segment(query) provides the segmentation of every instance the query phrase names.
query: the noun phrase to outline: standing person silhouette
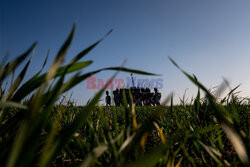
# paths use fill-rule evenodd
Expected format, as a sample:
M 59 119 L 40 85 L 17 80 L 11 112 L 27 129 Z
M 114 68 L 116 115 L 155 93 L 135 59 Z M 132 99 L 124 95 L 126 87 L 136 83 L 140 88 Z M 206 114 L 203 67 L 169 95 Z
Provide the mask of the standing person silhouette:
M 161 93 L 157 91 L 159 90 L 156 88 L 154 88 L 155 93 L 154 97 L 156 106 L 157 105 L 160 105 Z
M 106 106 L 111 106 L 111 98 L 109 94 L 109 91 L 106 91 L 106 99 L 105 97 Z

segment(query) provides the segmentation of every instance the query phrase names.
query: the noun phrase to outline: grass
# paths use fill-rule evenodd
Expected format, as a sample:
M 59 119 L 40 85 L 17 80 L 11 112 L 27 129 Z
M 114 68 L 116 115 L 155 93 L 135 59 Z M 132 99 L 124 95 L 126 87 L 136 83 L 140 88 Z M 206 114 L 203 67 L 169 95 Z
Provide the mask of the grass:
M 18 66 L 25 61 L 36 47 L 36 42 L 24 53 L 9 63 L 2 62 L 0 68 L 0 85 L 9 82 L 8 90 L 6 87 L 1 87 L 0 108 L 0 166 L 14 167 L 19 166 L 124 166 L 223 166 L 249 166 L 250 144 L 249 140 L 250 108 L 249 99 L 241 99 L 235 92 L 236 88 L 229 92 L 227 96 L 220 100 L 201 84 L 195 76 L 190 75 L 183 70 L 170 58 L 173 64 L 192 82 L 198 87 L 197 97 L 187 104 L 184 98 L 179 105 L 173 105 L 173 96 L 169 96 L 165 102 L 169 106 L 145 107 L 139 107 L 126 105 L 119 107 L 100 107 L 97 102 L 105 90 L 100 90 L 92 100 L 84 107 L 75 106 L 70 100 L 67 104 L 57 103 L 63 93 L 69 90 L 93 74 L 106 70 L 112 70 L 116 71 L 113 78 L 121 71 L 150 75 L 154 74 L 138 70 L 130 69 L 123 67 L 109 67 L 82 74 L 79 71 L 90 65 L 93 61 L 79 61 L 105 38 L 109 35 L 111 31 L 95 43 L 82 51 L 71 60 L 69 64 L 62 66 L 66 54 L 74 35 L 75 29 L 75 24 L 70 34 L 56 56 L 48 72 L 42 73 L 44 66 L 47 62 L 47 56 L 40 70 L 25 82 L 22 82 L 31 61 L 31 56 L 18 76 L 14 77 L 13 73 Z M 204 99 L 200 97 L 200 91 L 204 91 L 206 95 Z M 69 80 L 65 81 L 65 76 L 74 73 Z M 227 84 L 223 84 L 218 91 L 223 90 Z

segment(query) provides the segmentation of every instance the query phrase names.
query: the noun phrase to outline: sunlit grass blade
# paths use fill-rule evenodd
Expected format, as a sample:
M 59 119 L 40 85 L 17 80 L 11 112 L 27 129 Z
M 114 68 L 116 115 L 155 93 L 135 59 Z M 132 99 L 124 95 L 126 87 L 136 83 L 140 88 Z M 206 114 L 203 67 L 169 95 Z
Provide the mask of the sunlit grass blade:
M 12 100 L 17 101 L 19 101 L 25 97 L 30 93 L 39 87 L 44 81 L 48 73 L 46 73 L 39 76 L 35 77 L 34 77 L 29 80 L 25 83 L 17 90 L 12 99 Z M 93 62 L 91 61 L 82 61 L 84 62 L 80 62 L 76 63 L 70 67 L 68 69 L 66 73 L 67 74 L 78 71 L 88 66 Z M 65 66 L 60 67 L 54 77 L 55 78 L 61 76 L 68 66 L 67 65 Z
M 16 78 L 14 82 L 11 86 L 7 94 L 3 99 L 4 100 L 5 100 L 9 99 L 19 86 L 24 78 L 28 68 L 30 64 L 32 58 L 30 58 L 30 59 L 27 63 L 23 69 L 20 73 L 18 77 Z
M 7 163 L 9 167 L 14 166 L 19 163 L 22 164 L 29 165 L 32 161 L 28 159 L 27 155 L 31 154 L 34 158 L 34 152 L 37 146 L 35 142 L 39 139 L 35 139 L 31 142 L 33 143 L 27 151 L 27 153 L 22 156 L 20 156 L 23 148 L 27 142 L 31 139 L 28 137 L 34 137 L 36 138 L 38 134 L 39 136 L 39 131 L 43 124 L 39 121 L 36 122 L 30 121 L 25 120 L 19 130 L 14 143 Z M 64 57 L 73 38 L 74 30 L 75 32 L 75 25 L 74 25 L 71 32 L 69 36 L 61 48 L 50 68 L 49 72 L 47 73 L 45 81 L 42 84 L 38 91 L 35 93 L 34 97 L 31 102 L 31 107 L 30 105 L 28 112 L 29 110 L 30 117 L 34 117 L 32 119 L 36 118 L 39 114 L 39 110 L 43 109 L 39 106 L 42 104 L 41 99 L 42 94 L 45 90 L 51 79 L 53 78 L 64 59 Z M 32 126 L 32 129 L 28 130 L 28 126 Z M 42 116 L 46 116 L 45 112 Z
M 93 49 L 101 42 L 114 30 L 111 29 L 105 36 L 90 46 L 82 51 L 78 54 L 71 60 L 70 64 L 73 64 L 79 60 L 86 55 Z
M 190 75 L 183 70 L 171 57 L 169 57 L 170 61 L 181 71 L 182 71 L 183 74 L 191 81 L 196 85 L 202 89 L 209 97 L 209 98 L 214 99 L 214 96 L 204 87 L 206 86 L 204 86 L 199 82 L 198 82 L 197 78 Z
M 95 160 L 105 152 L 108 148 L 108 146 L 106 145 L 103 145 L 99 146 L 93 149 L 87 156 L 84 160 L 82 164 L 81 163 L 80 167 L 88 167 L 93 166 L 93 161 Z
M 212 148 L 211 148 L 203 143 L 204 142 L 198 141 L 201 145 L 208 153 L 217 163 L 219 166 L 223 166 L 223 163 L 221 162 L 213 151 Z
M 9 63 L 2 68 L 0 70 L 0 83 L 14 70 L 24 61 L 36 46 L 37 44 L 37 42 L 35 42 L 27 51 Z
M 51 51 L 48 50 L 46 57 L 41 68 L 41 69 L 30 79 L 35 78 L 40 75 L 40 74 L 44 68 L 47 62 L 49 56 L 49 52 Z
M 123 72 L 127 72 L 137 74 L 147 75 L 156 76 L 161 76 L 159 74 L 155 74 L 153 73 L 147 72 L 140 70 L 133 69 L 122 67 L 107 67 L 109 68 L 105 68 L 101 70 L 118 70 Z
M 51 156 L 46 158 L 47 159 L 42 160 L 44 166 L 48 166 L 47 165 L 56 154 L 59 151 L 67 144 L 69 140 L 76 131 L 86 122 L 92 111 L 94 109 L 105 89 L 101 89 L 84 109 L 78 114 L 77 115 L 72 123 L 68 126 L 63 129 L 60 133 L 56 141 L 57 143 L 58 141 L 58 145 L 55 145 L 56 148 L 51 148 L 50 152 L 51 151 L 53 151 L 51 154 Z M 114 78 L 117 74 L 119 72 L 116 72 L 112 78 Z M 107 85 L 106 83 L 105 88 Z M 63 92 L 62 89 L 61 92 Z
M 65 70 L 66 72 L 66 74 L 81 70 L 82 69 L 88 66 L 94 62 L 90 60 L 91 61 L 86 61 L 75 63 L 67 69 L 67 66 L 60 67 L 57 72 L 56 76 L 61 76 L 64 72 Z
M 63 62 L 67 51 L 68 50 L 71 43 L 72 42 L 75 31 L 75 28 L 76 24 L 74 24 L 72 29 L 71 32 L 61 48 L 60 49 L 53 62 L 50 68 L 48 74 L 47 72 L 46 77 L 44 85 L 48 84 L 51 80 L 56 75 L 57 71 Z
M 16 102 L 10 101 L 0 101 L 0 104 L 1 108 L 0 106 L 1 109 L 8 108 L 15 108 L 27 110 L 28 108 L 28 107 L 22 104 Z
M 229 99 L 230 97 L 235 91 L 236 90 L 242 85 L 240 84 L 238 85 L 229 92 L 221 101 L 221 103 L 224 103 L 228 97 Z
M 110 70 L 117 71 L 128 72 L 132 73 L 131 72 L 136 74 L 149 75 L 158 75 L 156 74 L 151 73 L 138 70 L 128 69 L 130 68 L 118 67 L 110 67 L 108 68 L 104 68 L 94 71 L 90 72 L 80 75 L 72 77 L 66 84 L 65 82 L 64 89 L 63 87 L 65 93 L 67 91 L 84 80 L 89 77 L 93 75 L 102 71 Z
M 214 96 L 199 82 L 193 77 L 187 73 L 178 66 L 176 62 L 170 58 L 169 58 L 173 64 L 185 74 L 191 81 L 205 92 L 210 103 L 211 108 L 214 109 L 216 118 L 219 120 L 222 126 L 224 131 L 227 135 L 229 139 L 232 143 L 236 152 L 240 159 L 242 163 L 246 166 L 250 165 L 249 164 L 249 157 L 248 152 L 249 148 L 248 143 L 244 143 L 244 142 L 242 139 L 241 134 L 236 131 L 237 128 L 236 128 L 234 123 L 232 119 L 229 117 L 228 116 L 230 115 L 223 105 L 216 103 L 216 100 Z
M 77 24 L 74 24 L 70 34 L 69 35 L 67 39 L 62 46 L 59 51 L 57 55 L 54 60 L 53 64 L 55 64 L 59 62 L 60 63 L 63 61 L 64 57 L 64 56 L 69 48 L 70 45 L 73 39 L 75 31 L 76 25 Z
M 222 127 L 228 138 L 231 142 L 234 147 L 234 148 L 237 153 L 237 154 L 242 162 L 246 167 L 250 165 L 249 157 L 248 152 L 249 150 L 246 149 L 246 146 L 242 140 L 242 138 L 240 136 L 233 128 L 226 124 L 222 123 Z

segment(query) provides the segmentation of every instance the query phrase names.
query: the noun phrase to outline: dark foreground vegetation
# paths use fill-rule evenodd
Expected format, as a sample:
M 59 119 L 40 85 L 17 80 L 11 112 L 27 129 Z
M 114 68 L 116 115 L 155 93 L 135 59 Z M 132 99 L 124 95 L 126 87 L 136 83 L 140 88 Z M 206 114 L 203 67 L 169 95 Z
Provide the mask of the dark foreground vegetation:
M 81 52 L 71 60 L 69 64 L 62 66 L 65 55 L 73 37 L 75 27 L 72 32 L 56 56 L 48 72 L 42 74 L 43 65 L 40 71 L 23 83 L 22 82 L 31 60 L 27 62 L 17 77 L 10 77 L 18 67 L 30 54 L 37 44 L 32 45 L 28 51 L 9 63 L 1 62 L 0 67 L 0 83 L 1 87 L 0 102 L 0 166 L 16 167 L 37 166 L 45 167 L 50 166 L 119 166 L 200 166 L 249 166 L 250 137 L 249 133 L 250 117 L 250 107 L 249 100 L 240 98 L 234 93 L 237 88 L 231 90 L 225 98 L 219 99 L 203 86 L 195 77 L 188 74 L 184 71 L 171 59 L 172 63 L 184 73 L 190 81 L 197 85 L 198 91 L 197 96 L 187 104 L 184 98 L 180 105 L 174 107 L 172 94 L 162 102 L 163 106 L 152 107 L 146 106 L 139 107 L 126 104 L 126 98 L 124 98 L 123 106 L 117 107 L 99 107 L 98 102 L 105 89 L 101 90 L 85 107 L 74 106 L 70 101 L 66 104 L 57 103 L 62 94 L 90 76 L 104 70 L 116 70 L 114 78 L 118 71 L 132 72 L 147 75 L 153 74 L 137 70 L 128 69 L 123 67 L 109 67 L 83 74 L 79 73 L 74 74 L 69 80 L 65 81 L 65 76 L 73 72 L 79 71 L 92 63 L 92 61 L 79 61 L 84 56 L 104 39 L 100 40 Z M 222 84 L 218 90 L 218 94 L 225 88 L 227 84 Z M 204 99 L 200 97 L 200 91 L 204 91 L 206 95 Z M 9 86 L 4 86 L 7 81 Z

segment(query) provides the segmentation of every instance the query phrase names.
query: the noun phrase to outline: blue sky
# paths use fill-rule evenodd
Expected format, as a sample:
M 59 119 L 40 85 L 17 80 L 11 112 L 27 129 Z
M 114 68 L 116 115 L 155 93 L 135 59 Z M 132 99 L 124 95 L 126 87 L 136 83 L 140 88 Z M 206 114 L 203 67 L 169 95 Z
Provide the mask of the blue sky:
M 233 87 L 241 83 L 240 91 L 242 96 L 250 96 L 250 47 L 250 1 L 243 0 L 149 0 L 50 0 L 24 1 L 0 0 L 0 54 L 2 58 L 8 51 L 11 59 L 25 51 L 34 41 L 38 41 L 38 46 L 32 62 L 28 76 L 32 75 L 40 68 L 49 48 L 50 56 L 46 69 L 48 69 L 55 55 L 71 30 L 73 24 L 76 20 L 77 27 L 74 39 L 66 58 L 66 63 L 79 52 L 102 37 L 109 29 L 114 29 L 111 35 L 107 38 L 87 56 L 84 60 L 93 60 L 94 64 L 82 71 L 85 72 L 105 67 L 121 65 L 123 61 L 127 59 L 126 67 L 144 70 L 162 75 L 164 87 L 161 91 L 164 97 L 173 91 L 177 102 L 179 96 L 181 97 L 186 89 L 188 98 L 196 94 L 197 88 L 169 61 L 168 56 L 172 57 L 183 69 L 190 73 L 194 73 L 201 82 L 209 88 L 219 85 L 223 81 L 223 77 L 227 78 Z M 81 105 L 94 95 L 94 90 L 86 90 L 86 82 L 83 82 L 67 93 L 68 97 L 73 91 L 73 98 Z M 103 72 L 95 76 L 99 78 L 108 79 L 114 72 Z M 130 75 L 127 73 L 121 73 L 116 77 L 125 79 Z M 145 78 L 144 76 L 134 75 L 138 78 Z

